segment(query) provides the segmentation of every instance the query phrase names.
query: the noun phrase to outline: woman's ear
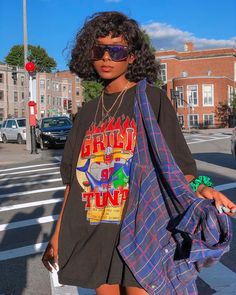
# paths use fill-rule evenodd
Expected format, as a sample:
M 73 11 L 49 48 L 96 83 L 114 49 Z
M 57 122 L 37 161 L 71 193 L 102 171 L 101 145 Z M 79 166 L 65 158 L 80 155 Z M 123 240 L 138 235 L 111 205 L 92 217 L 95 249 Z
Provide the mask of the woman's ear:
M 129 57 L 128 62 L 130 63 L 128 64 L 133 64 L 133 63 L 135 59 L 135 58 L 134 54 L 130 54 Z

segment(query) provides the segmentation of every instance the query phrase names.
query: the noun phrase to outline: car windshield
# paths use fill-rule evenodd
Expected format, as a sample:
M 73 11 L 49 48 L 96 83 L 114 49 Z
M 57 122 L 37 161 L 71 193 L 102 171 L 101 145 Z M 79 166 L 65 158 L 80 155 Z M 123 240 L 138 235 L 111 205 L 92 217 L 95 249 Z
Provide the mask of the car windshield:
M 61 127 L 64 127 L 73 125 L 72 124 L 71 121 L 67 118 L 47 118 L 49 119 L 44 119 L 42 122 L 42 128 Z
M 26 119 L 18 119 L 17 122 L 19 127 L 25 127 L 26 125 Z

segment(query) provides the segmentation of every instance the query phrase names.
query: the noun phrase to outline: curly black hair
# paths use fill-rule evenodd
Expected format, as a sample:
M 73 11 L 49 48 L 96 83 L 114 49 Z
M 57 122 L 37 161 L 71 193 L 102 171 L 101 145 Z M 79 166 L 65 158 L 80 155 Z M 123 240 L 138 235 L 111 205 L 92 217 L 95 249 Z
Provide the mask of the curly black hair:
M 149 83 L 154 83 L 158 78 L 159 70 L 159 66 L 155 59 L 155 56 L 144 39 L 144 34 L 139 27 L 136 21 L 119 12 L 113 11 L 109 12 L 102 12 L 96 13 L 90 18 L 86 20 L 83 28 L 76 34 L 75 45 L 71 52 L 71 59 L 69 63 L 70 71 L 76 74 L 80 77 L 86 80 L 99 80 L 99 76 L 94 69 L 92 60 L 91 59 L 91 50 L 98 37 L 105 37 L 110 34 L 114 37 L 122 36 L 128 42 L 129 53 L 132 53 L 135 57 L 133 64 L 129 65 L 126 77 L 129 81 L 137 82 L 145 78 L 146 78 Z

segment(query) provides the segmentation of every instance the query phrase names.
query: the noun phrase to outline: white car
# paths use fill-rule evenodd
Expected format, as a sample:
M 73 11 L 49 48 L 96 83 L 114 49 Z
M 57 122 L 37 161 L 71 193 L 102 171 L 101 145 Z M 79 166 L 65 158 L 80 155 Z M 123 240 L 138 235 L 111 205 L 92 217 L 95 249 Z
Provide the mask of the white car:
M 236 127 L 235 127 L 232 132 L 231 141 L 231 148 L 232 156 L 233 154 L 235 161 L 236 159 Z
M 11 119 L 6 119 L 3 123 L 1 130 L 1 135 L 3 143 L 11 142 L 17 142 L 20 144 L 22 144 L 26 142 L 26 119 L 24 118 L 9 118 Z

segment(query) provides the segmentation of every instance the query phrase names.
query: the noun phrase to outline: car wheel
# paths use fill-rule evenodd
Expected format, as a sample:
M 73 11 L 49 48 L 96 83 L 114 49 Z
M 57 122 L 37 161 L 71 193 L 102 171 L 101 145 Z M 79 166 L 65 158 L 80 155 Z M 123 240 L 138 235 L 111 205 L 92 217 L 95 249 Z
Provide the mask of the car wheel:
M 46 146 L 45 148 L 42 138 L 40 138 L 40 149 L 42 150 L 46 150 L 47 148 Z
M 19 134 L 18 133 L 17 140 L 18 145 L 19 144 L 23 144 L 24 142 L 21 135 Z
M 5 135 L 6 134 L 3 134 L 2 139 L 2 140 L 5 145 L 8 141 Z

